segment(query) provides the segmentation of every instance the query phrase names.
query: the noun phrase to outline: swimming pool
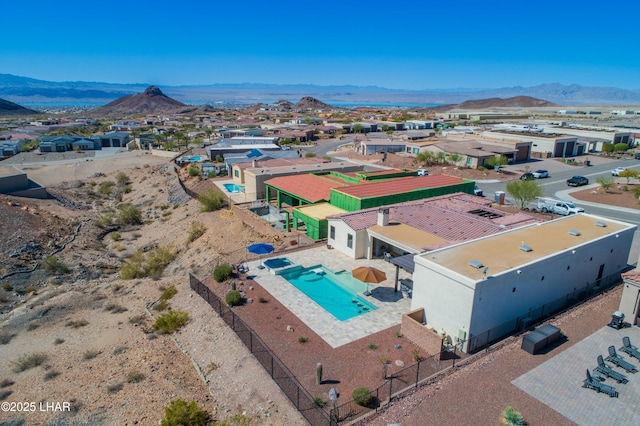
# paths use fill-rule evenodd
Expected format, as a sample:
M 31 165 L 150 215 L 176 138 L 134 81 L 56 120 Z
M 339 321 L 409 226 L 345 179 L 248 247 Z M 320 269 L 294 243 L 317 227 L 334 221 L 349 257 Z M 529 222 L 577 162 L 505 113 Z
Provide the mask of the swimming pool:
M 205 156 L 197 155 L 195 156 L 185 156 L 181 157 L 181 160 L 184 162 L 199 162 L 207 160 Z
M 281 274 L 282 277 L 339 320 L 343 321 L 377 309 L 376 306 L 359 296 L 358 292 L 366 290 L 366 284 L 354 279 L 350 274 L 333 273 L 320 264 L 308 268 L 286 271 Z
M 266 259 L 263 263 L 265 267 L 272 269 L 282 268 L 294 264 L 289 259 L 281 257 L 282 258 L 276 258 Z
M 233 193 L 237 193 L 244 192 L 245 188 L 246 187 L 242 185 L 230 184 L 223 184 L 224 187 L 228 192 Z

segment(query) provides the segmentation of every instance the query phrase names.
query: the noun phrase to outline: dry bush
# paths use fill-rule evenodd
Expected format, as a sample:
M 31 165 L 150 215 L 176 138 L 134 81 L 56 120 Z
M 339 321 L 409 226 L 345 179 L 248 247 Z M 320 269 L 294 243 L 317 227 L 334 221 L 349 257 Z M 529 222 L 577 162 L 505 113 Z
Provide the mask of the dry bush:
M 83 319 L 79 319 L 81 320 L 72 320 L 68 321 L 65 325 L 67 327 L 76 328 L 80 328 L 85 326 L 89 324 L 89 322 Z
M 26 355 L 26 354 L 22 356 L 17 360 L 13 362 L 13 370 L 15 373 L 19 373 L 29 369 L 34 368 L 43 364 L 47 360 L 48 356 L 44 353 L 34 353 Z

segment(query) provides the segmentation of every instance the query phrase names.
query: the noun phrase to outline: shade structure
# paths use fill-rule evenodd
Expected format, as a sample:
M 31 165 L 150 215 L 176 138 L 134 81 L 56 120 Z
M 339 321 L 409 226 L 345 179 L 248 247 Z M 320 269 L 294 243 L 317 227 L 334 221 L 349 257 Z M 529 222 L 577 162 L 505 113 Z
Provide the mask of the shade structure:
M 247 247 L 247 250 L 252 253 L 260 255 L 271 253 L 274 249 L 274 248 L 271 244 L 261 243 L 256 243 L 258 244 L 254 244 Z
M 386 276 L 385 272 L 373 267 L 367 266 L 363 266 L 352 270 L 352 276 L 357 279 L 363 282 L 367 283 L 367 290 L 364 294 L 368 296 L 370 293 L 368 284 L 372 283 L 376 284 L 386 280 Z

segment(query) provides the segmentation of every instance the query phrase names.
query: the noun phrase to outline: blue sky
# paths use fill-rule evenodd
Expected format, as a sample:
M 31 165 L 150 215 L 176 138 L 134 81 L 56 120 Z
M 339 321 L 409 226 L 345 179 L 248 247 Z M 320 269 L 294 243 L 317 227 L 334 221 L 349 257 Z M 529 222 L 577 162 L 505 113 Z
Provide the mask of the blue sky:
M 634 21 L 640 11 L 639 3 L 614 1 L 594 3 L 540 0 L 534 2 L 480 1 L 432 2 L 426 1 L 362 2 L 326 0 L 322 2 L 246 0 L 226 1 L 111 0 L 107 2 L 64 0 L 7 1 L 0 6 L 3 40 L 0 44 L 0 72 L 53 81 L 93 81 L 171 85 L 230 83 L 254 83 L 380 86 L 401 89 L 490 88 L 556 83 L 640 89 L 640 60 L 637 29 Z

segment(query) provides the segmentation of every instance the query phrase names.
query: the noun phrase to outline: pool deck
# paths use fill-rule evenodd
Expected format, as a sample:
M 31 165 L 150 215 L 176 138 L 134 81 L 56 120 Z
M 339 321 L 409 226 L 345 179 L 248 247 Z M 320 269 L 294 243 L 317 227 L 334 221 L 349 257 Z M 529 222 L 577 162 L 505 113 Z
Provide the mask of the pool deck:
M 296 264 L 306 267 L 321 264 L 333 272 L 352 270 L 360 266 L 372 266 L 384 271 L 388 277 L 383 283 L 370 285 L 371 296 L 361 296 L 376 306 L 377 310 L 343 321 L 336 318 L 279 275 L 273 275 L 268 268 L 259 269 L 259 260 L 249 262 L 249 276 L 259 284 L 331 346 L 335 348 L 401 323 L 402 314 L 410 311 L 411 299 L 403 297 L 401 292 L 394 292 L 395 266 L 380 259 L 369 260 L 365 259 L 354 260 L 339 252 L 322 247 L 318 247 L 311 249 L 288 253 L 280 253 L 277 257 L 286 257 Z M 401 269 L 399 279 L 411 278 L 409 274 Z
M 224 193 L 226 197 L 231 199 L 234 204 L 241 204 L 247 202 L 247 198 L 245 192 L 230 192 L 222 185 L 227 184 L 231 184 L 238 185 L 231 179 L 226 180 L 217 180 L 212 182 Z

